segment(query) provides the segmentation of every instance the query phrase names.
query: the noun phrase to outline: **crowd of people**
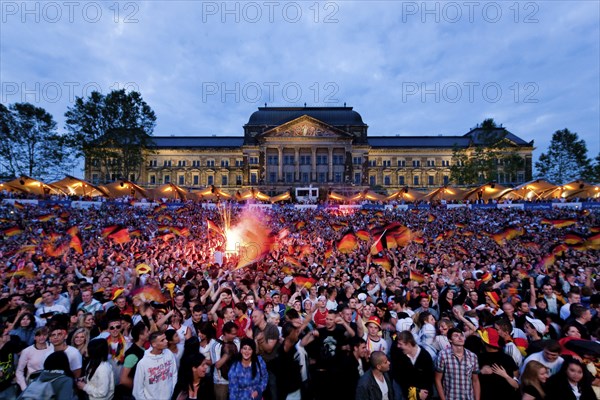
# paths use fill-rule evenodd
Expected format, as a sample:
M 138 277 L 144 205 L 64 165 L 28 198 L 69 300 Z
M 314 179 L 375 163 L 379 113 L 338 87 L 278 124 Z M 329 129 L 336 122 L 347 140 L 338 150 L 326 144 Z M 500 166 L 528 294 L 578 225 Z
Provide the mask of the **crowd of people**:
M 52 394 L 58 399 L 271 399 L 381 399 L 390 400 L 597 399 L 600 392 L 600 300 L 599 213 L 571 209 L 537 211 L 432 207 L 425 210 L 397 211 L 277 208 L 261 212 L 253 210 L 271 231 L 269 251 L 240 266 L 239 253 L 226 249 L 223 229 L 246 217 L 243 206 L 209 208 L 190 202 L 174 207 L 147 208 L 105 204 L 99 209 L 0 204 L 0 271 L 3 282 L 0 304 L 0 399 L 43 399 Z

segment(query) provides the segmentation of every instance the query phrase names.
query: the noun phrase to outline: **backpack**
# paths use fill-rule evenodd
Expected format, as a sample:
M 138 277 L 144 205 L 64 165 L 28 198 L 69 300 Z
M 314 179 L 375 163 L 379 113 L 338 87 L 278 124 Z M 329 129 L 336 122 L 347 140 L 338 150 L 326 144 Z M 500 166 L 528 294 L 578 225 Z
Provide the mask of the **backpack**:
M 47 400 L 56 399 L 56 394 L 51 383 L 63 376 L 59 376 L 47 381 L 41 381 L 39 378 L 31 382 L 21 394 L 17 400 Z

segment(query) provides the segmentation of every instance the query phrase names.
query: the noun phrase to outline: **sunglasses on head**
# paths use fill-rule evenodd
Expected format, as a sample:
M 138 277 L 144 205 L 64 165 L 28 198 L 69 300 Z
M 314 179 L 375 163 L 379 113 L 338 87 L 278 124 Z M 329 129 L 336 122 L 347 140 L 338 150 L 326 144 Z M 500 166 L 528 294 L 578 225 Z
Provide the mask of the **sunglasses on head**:
M 118 326 L 110 326 L 109 328 L 110 330 L 121 329 L 121 325 L 116 325 Z

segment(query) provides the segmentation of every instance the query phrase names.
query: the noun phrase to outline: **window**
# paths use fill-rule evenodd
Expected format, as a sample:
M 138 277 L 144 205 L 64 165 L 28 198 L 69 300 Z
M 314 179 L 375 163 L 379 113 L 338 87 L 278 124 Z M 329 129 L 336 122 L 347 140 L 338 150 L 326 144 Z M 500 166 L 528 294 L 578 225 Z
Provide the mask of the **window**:
M 178 185 L 184 185 L 185 183 L 185 176 L 183 175 L 179 175 L 178 178 Z
M 328 156 L 326 155 L 317 155 L 316 158 L 316 164 L 319 165 L 327 165 L 328 163 Z
M 398 159 L 400 160 L 397 160 L 397 166 L 400 167 L 406 167 L 406 161 L 402 159 L 403 160 Z
M 153 185 L 157 184 L 156 183 L 156 176 L 154 175 L 150 175 L 149 178 L 149 183 Z
M 155 159 L 151 160 L 150 159 L 149 166 L 152 167 L 157 167 L 157 160 Z
M 362 157 L 353 157 L 353 165 L 362 165 L 363 161 L 362 162 Z
M 404 186 L 405 184 L 405 176 L 398 176 L 398 185 L 400 186 Z
M 386 167 L 390 167 L 391 165 L 391 160 L 383 160 L 383 166 Z
M 318 175 L 318 182 L 321 183 L 325 183 L 326 181 L 326 173 L 322 172 L 321 171 Z
M 114 181 L 117 179 L 117 175 L 113 173 L 112 175 L 111 173 L 111 180 Z
M 302 175 L 302 182 L 304 183 L 308 183 L 310 181 L 309 178 L 309 173 L 305 172 L 303 172 Z
M 193 160 L 192 162 L 192 166 L 195 167 L 200 167 L 200 161 L 198 160 Z
M 91 166 L 98 167 L 99 165 L 99 160 L 97 159 L 92 159 L 91 164 L 93 165 Z M 150 162 L 150 166 L 152 166 L 151 164 Z
M 413 179 L 413 184 L 414 186 L 418 186 L 419 184 L 419 178 L 418 176 L 414 176 Z
M 442 160 L 441 163 L 442 167 L 449 167 L 450 165 L 450 161 L 448 160 Z
M 342 181 L 342 174 L 340 172 L 336 172 L 334 175 L 334 182 L 337 183 L 341 183 Z
M 270 165 L 278 165 L 279 163 L 278 158 L 279 157 L 275 155 L 271 155 L 267 157 L 267 164 Z
M 361 173 L 359 172 L 355 172 L 354 175 L 354 184 L 359 185 L 361 184 Z
M 171 160 L 164 160 L 163 165 L 165 167 L 171 167 Z
M 225 159 L 222 159 L 221 162 L 221 167 L 229 167 L 229 160 Z
M 285 174 L 285 181 L 288 183 L 290 183 L 294 181 L 294 174 L 289 172 Z
M 374 167 L 378 164 L 376 164 L 376 160 L 369 160 L 368 166 L 369 165 L 370 167 Z
M 517 182 L 521 183 L 524 182 L 525 178 L 524 180 L 524 174 L 522 172 L 518 172 L 520 173 L 517 173 Z
M 388 187 L 391 183 L 391 180 L 389 175 L 385 175 L 387 176 L 384 176 L 384 185 L 388 185 Z
M 259 157 L 249 157 L 249 164 L 254 165 L 260 164 L 259 163 Z
M 170 181 L 170 175 L 165 175 L 163 178 L 163 183 L 166 184 L 170 183 L 171 179 Z
M 199 177 L 198 175 L 194 175 L 193 178 L 193 185 L 195 186 L 199 185 Z
M 277 177 L 276 173 L 272 172 L 270 173 L 269 174 L 269 183 L 275 183 L 277 179 Z
M 448 185 L 449 183 L 449 176 L 445 175 L 443 177 L 443 185 Z
M 333 155 L 333 164 L 336 165 L 343 165 L 344 163 L 344 156 L 342 155 Z
M 237 175 L 236 178 L 236 185 L 238 186 L 242 185 L 242 175 Z
M 301 155 L 300 158 L 300 165 L 310 165 L 311 163 L 311 156 L 309 155 Z M 319 157 L 321 156 L 317 156 L 317 164 L 319 164 Z
M 98 184 L 99 182 L 99 178 L 98 174 L 92 174 L 92 183 L 94 184 Z
M 427 167 L 435 167 L 435 160 L 427 160 Z
M 235 162 L 235 166 L 238 167 L 243 167 L 244 163 L 243 165 L 243 160 L 236 159 Z
M 376 177 L 374 176 L 370 176 L 369 179 L 369 183 L 371 186 L 375 186 L 376 184 Z
M 250 174 L 250 183 L 254 185 L 258 183 L 258 177 L 257 173 L 254 172 Z
M 455 165 L 461 167 L 459 166 L 464 166 L 464 161 L 460 160 L 457 160 L 455 163 Z
M 294 156 L 292 155 L 284 155 L 283 157 L 283 161 L 284 165 L 294 165 Z
M 432 186 L 433 184 L 434 186 L 434 176 L 428 176 L 428 185 Z
M 207 185 L 214 185 L 214 176 L 212 175 L 208 175 L 207 178 Z
M 420 160 L 413 160 L 412 162 L 412 166 L 415 167 L 420 167 Z
M 178 163 L 178 167 L 185 167 L 186 165 L 186 160 L 179 160 Z
M 214 167 L 215 165 L 215 161 L 211 159 L 212 160 L 207 160 L 206 166 L 209 167 Z
M 221 178 L 221 185 L 223 186 L 227 186 L 228 184 L 228 177 L 226 175 L 222 175 Z

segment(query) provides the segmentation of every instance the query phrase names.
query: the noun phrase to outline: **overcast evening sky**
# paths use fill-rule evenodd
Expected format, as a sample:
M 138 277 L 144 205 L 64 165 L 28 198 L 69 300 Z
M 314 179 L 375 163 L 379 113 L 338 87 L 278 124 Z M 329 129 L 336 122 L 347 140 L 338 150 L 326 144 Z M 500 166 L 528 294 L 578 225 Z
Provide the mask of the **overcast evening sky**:
M 342 105 L 346 103 L 361 114 L 372 135 L 461 135 L 489 116 L 525 140 L 535 140 L 534 158 L 547 149 L 553 131 L 567 127 L 586 141 L 591 158 L 600 153 L 600 1 L 460 1 L 456 2 L 364 1 L 313 1 L 281 2 L 276 0 L 251 2 L 173 1 L 35 2 L 1 1 L 0 61 L 1 103 L 28 101 L 48 110 L 64 131 L 64 114 L 76 96 L 87 96 L 94 88 L 106 93 L 114 88 L 137 89 L 157 114 L 156 135 L 242 135 L 242 127 L 258 106 Z

